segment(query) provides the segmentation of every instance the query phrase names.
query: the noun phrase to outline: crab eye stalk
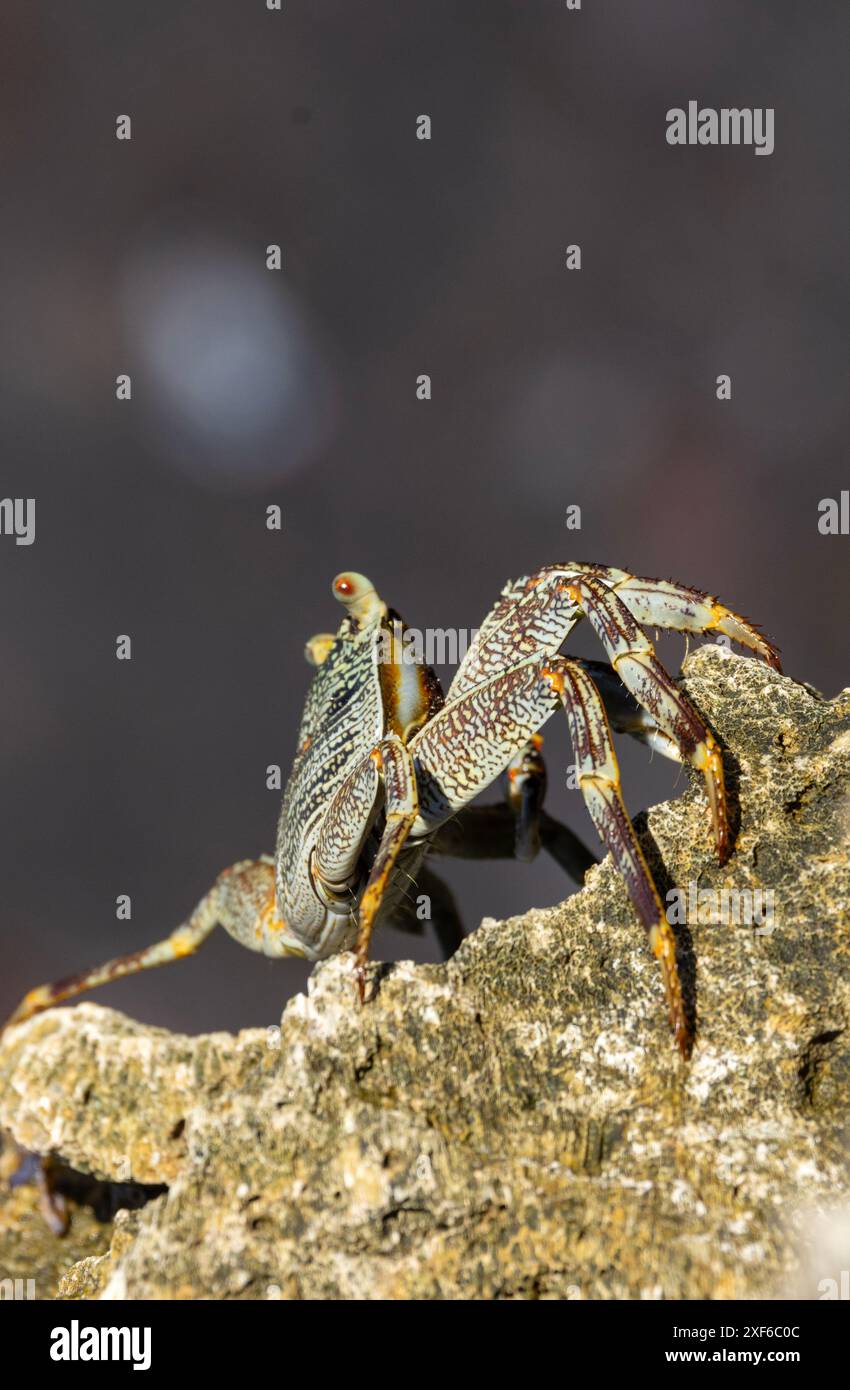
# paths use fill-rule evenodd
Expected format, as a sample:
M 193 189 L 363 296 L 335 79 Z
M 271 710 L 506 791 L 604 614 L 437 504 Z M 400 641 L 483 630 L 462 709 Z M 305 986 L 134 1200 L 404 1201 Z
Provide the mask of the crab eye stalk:
M 360 622 L 365 622 L 378 615 L 385 613 L 386 609 L 369 579 L 357 572 L 347 571 L 336 576 L 333 582 L 332 589 L 335 598 L 345 606 L 350 614 Z
M 356 572 L 344 572 L 336 576 L 333 582 L 333 588 L 334 596 L 342 603 L 349 605 L 374 592 L 374 586 L 365 576 Z

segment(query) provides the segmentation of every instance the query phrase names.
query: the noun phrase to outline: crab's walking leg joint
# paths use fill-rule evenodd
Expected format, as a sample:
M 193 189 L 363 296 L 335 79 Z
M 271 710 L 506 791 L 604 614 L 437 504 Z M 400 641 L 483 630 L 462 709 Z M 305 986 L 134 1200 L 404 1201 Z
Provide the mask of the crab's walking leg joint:
M 650 714 L 660 730 L 675 743 L 683 759 L 703 773 L 710 807 L 712 825 L 719 858 L 725 863 L 731 847 L 722 758 L 715 739 L 684 694 L 679 690 L 656 657 L 652 645 L 625 604 L 613 590 L 594 577 L 579 577 L 570 582 L 569 592 L 581 606 L 610 657 L 616 673 L 633 696 Z
M 540 750 L 544 739 L 536 733 L 509 765 L 505 774 L 507 802 L 513 813 L 515 822 L 514 855 L 519 862 L 532 862 L 538 853 L 541 845 L 541 818 L 546 789 L 546 770 Z
M 255 861 L 243 861 L 222 872 L 213 887 L 199 903 L 189 919 L 163 940 L 146 948 L 115 958 L 97 967 L 36 988 L 27 994 L 7 1022 L 6 1026 L 21 1022 L 56 1004 L 123 977 L 179 960 L 196 952 L 218 924 L 242 944 L 254 949 L 267 951 L 282 928 L 276 913 L 274 890 L 274 867 L 270 857 Z
M 382 746 L 382 761 L 380 767 L 385 793 L 385 827 L 358 911 L 359 929 L 356 951 L 356 966 L 358 986 L 362 1002 L 365 992 L 365 966 L 375 918 L 390 874 L 407 837 L 417 817 L 418 809 L 415 772 L 410 756 L 403 744 L 398 742 Z
M 548 567 L 529 578 L 516 581 L 507 586 L 501 598 L 483 622 L 453 678 L 448 693 L 450 701 L 470 693 L 475 687 L 537 654 L 557 652 L 581 617 L 581 611 L 560 582 L 563 571 L 557 567 Z
M 681 749 L 657 724 L 647 710 L 643 709 L 626 688 L 609 663 L 590 659 L 570 657 L 571 661 L 589 675 L 602 699 L 610 726 L 616 733 L 626 733 L 659 754 L 678 763 L 682 762 Z

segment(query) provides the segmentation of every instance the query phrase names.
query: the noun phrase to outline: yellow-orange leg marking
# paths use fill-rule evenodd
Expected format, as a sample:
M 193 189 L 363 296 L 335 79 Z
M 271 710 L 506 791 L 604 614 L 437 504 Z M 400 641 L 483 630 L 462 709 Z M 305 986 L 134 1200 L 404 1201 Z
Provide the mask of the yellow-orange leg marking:
M 693 1032 L 686 1008 L 676 956 L 675 937 L 668 922 L 662 918 L 651 930 L 649 936 L 650 946 L 661 965 L 669 1014 L 676 1041 L 681 1054 L 686 1060 L 690 1057 L 693 1045 Z
M 355 976 L 358 993 L 361 1004 L 365 1002 L 366 966 L 373 927 L 392 868 L 416 818 L 416 811 L 402 814 L 388 813 L 386 825 L 379 849 L 365 890 L 358 909 L 358 933 L 355 958 Z
M 374 924 L 391 873 L 418 814 L 418 803 L 415 772 L 410 755 L 401 741 L 393 740 L 382 744 L 371 759 L 383 782 L 385 795 L 385 826 L 374 862 L 358 908 L 358 933 L 355 955 L 355 979 L 361 1004 L 365 1002 L 366 963 Z

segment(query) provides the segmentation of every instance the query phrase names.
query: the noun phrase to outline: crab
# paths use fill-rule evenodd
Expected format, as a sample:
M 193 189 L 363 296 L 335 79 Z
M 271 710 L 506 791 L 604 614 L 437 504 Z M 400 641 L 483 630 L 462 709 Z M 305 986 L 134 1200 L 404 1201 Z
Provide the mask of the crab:
M 108 981 L 188 956 L 220 925 L 242 945 L 272 957 L 298 956 L 314 962 L 352 948 L 357 992 L 364 1003 L 369 944 L 376 922 L 404 915 L 409 882 L 427 888 L 441 945 L 449 954 L 463 936 L 453 899 L 423 862 L 428 852 L 531 860 L 542 845 L 578 883 L 594 858 L 574 835 L 542 809 L 545 779 L 539 730 L 559 707 L 567 716 L 583 798 L 599 836 L 610 853 L 660 966 L 673 1035 L 682 1057 L 690 1057 L 695 1037 L 694 1010 L 682 987 L 675 938 L 622 797 L 611 729 L 629 733 L 666 757 L 688 764 L 703 775 L 715 847 L 721 863 L 730 855 L 731 839 L 721 750 L 712 732 L 658 660 L 643 627 L 720 635 L 749 649 L 779 670 L 778 651 L 755 626 L 701 591 L 594 563 L 551 564 L 509 583 L 478 629 L 444 696 L 433 669 L 410 653 L 404 625 L 364 575 L 346 571 L 333 580 L 333 594 L 346 610 L 337 634 L 321 634 L 307 642 L 306 657 L 317 668 L 303 711 L 295 758 L 283 797 L 275 854 L 237 863 L 223 871 L 186 921 L 161 942 L 29 993 L 8 1022 L 19 1022 L 54 1004 Z M 582 618 L 588 618 L 610 662 L 571 658 L 561 653 L 566 639 Z M 483 806 L 471 803 L 501 776 L 507 793 L 500 803 Z

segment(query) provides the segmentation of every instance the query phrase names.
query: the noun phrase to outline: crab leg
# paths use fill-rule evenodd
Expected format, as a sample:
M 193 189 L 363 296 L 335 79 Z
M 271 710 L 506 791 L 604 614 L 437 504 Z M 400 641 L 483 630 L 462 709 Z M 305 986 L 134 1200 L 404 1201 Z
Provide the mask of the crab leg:
M 525 660 L 546 653 L 556 653 L 581 617 L 581 610 L 568 592 L 565 580 L 575 574 L 575 568 L 549 566 L 528 578 L 507 585 L 502 597 L 485 619 L 452 680 L 447 697 L 450 703 L 466 694 L 478 685 Z
M 778 650 L 752 623 L 720 604 L 717 599 L 698 590 L 655 579 L 627 576 L 612 586 L 612 590 L 619 596 L 635 620 L 645 626 L 697 633 L 716 631 L 757 653 L 772 667 L 781 670 Z
M 355 972 L 361 1003 L 365 997 L 365 967 L 374 923 L 389 877 L 418 814 L 415 770 L 408 750 L 399 738 L 390 737 L 381 741 L 349 774 L 332 801 L 314 852 L 313 869 L 316 889 L 325 900 L 344 902 L 352 895 L 361 850 L 379 808 L 379 791 L 384 793 L 385 825 L 359 906 Z
M 602 701 L 590 677 L 578 666 L 562 657 L 549 662 L 541 673 L 561 699 L 567 715 L 574 751 L 578 761 L 580 786 L 592 820 L 610 852 L 648 933 L 650 946 L 661 963 L 670 1018 L 677 1044 L 683 1056 L 689 1056 L 693 1041 L 693 1030 L 685 1005 L 676 958 L 675 939 L 665 916 L 657 890 L 622 799 L 618 765 Z
M 515 828 L 514 843 L 514 855 L 519 862 L 532 862 L 539 851 L 541 843 L 540 821 L 546 788 L 546 770 L 540 751 L 543 741 L 541 735 L 533 735 L 527 744 L 510 763 L 504 774 L 506 799 L 514 817 Z
M 681 763 L 682 757 L 679 747 L 656 723 L 647 710 L 643 709 L 626 688 L 611 665 L 606 662 L 580 658 L 570 659 L 590 676 L 602 699 L 609 722 L 614 731 L 626 733 L 668 759 Z
M 430 914 L 426 922 L 415 914 L 416 902 L 408 898 L 399 912 L 393 914 L 391 925 L 398 930 L 421 935 L 426 925 L 430 925 L 436 935 L 443 958 L 449 960 L 466 936 L 459 911 L 449 886 L 424 864 L 418 869 L 413 885 L 417 895 L 425 895 L 430 901 Z
M 609 850 L 649 936 L 650 947 L 661 963 L 671 1022 L 680 1051 L 687 1057 L 693 1042 L 693 1026 L 683 996 L 676 959 L 675 940 L 621 796 L 619 772 L 604 707 L 590 676 L 577 664 L 557 655 L 515 666 L 441 710 L 411 741 L 410 748 L 419 769 L 420 818 L 415 831 L 434 829 L 463 807 L 502 770 L 561 703 L 567 713 L 584 799 L 599 834 Z
M 574 579 L 569 586 L 570 593 L 581 606 L 611 658 L 614 669 L 628 690 L 651 715 L 658 727 L 678 748 L 683 759 L 703 773 L 707 791 L 715 840 L 720 861 L 725 862 L 730 848 L 728 814 L 725 792 L 722 758 L 715 739 L 686 697 L 676 686 L 654 654 L 654 648 L 621 598 L 597 578 L 583 575 Z
M 120 978 L 182 959 L 196 952 L 218 924 L 244 945 L 273 954 L 280 953 L 269 949 L 269 932 L 273 940 L 277 926 L 274 886 L 274 868 L 270 858 L 254 861 L 243 861 L 223 871 L 188 919 L 164 939 L 148 947 L 113 959 L 99 966 L 34 989 L 25 996 L 5 1026 L 19 1023 L 58 1003 Z
M 431 852 L 438 855 L 470 859 L 516 859 L 516 819 L 509 805 L 497 804 L 466 806 L 455 816 L 441 825 L 430 845 Z M 583 884 L 586 872 L 598 861 L 575 833 L 549 814 L 544 808 L 539 811 L 538 831 L 541 845 L 577 884 Z

